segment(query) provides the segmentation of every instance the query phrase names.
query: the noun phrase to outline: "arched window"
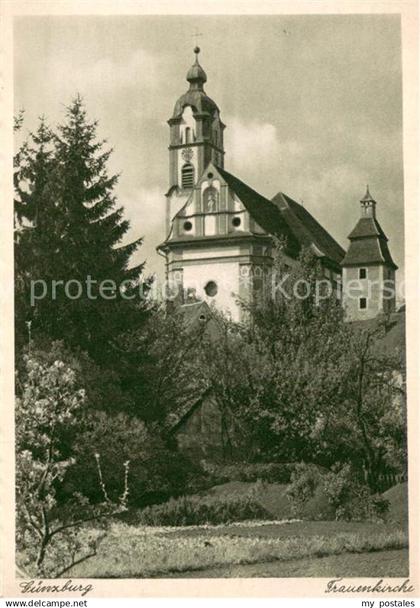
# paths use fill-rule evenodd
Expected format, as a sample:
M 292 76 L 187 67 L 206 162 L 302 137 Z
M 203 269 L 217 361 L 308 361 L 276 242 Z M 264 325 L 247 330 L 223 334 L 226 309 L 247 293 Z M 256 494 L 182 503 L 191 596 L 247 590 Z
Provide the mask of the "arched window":
M 194 184 L 194 168 L 192 164 L 191 163 L 188 163 L 184 164 L 181 170 L 181 176 L 182 188 L 189 189 L 189 188 L 193 188 Z
M 203 198 L 204 204 L 204 212 L 216 212 L 218 209 L 219 195 L 218 191 L 214 187 L 210 186 L 204 192 Z

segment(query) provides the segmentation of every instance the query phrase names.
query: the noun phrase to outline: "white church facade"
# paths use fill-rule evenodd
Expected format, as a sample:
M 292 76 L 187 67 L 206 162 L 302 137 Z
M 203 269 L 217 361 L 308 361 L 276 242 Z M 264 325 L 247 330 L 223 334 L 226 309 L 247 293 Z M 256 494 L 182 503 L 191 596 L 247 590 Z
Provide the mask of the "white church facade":
M 387 239 L 376 218 L 376 203 L 368 192 L 361 202 L 361 218 L 349 236 L 350 244 L 347 253 L 305 208 L 281 191 L 269 200 L 224 169 L 224 128 L 218 105 L 203 91 L 207 77 L 198 60 L 200 49 L 196 46 L 194 63 L 187 74 L 189 90 L 177 100 L 172 117 L 168 121 L 170 129 L 169 158 L 169 189 L 166 195 L 166 239 L 157 249 L 165 255 L 167 279 L 176 284 L 183 295 L 183 302 L 201 300 L 222 310 L 237 321 L 241 315 L 238 299 L 248 299 L 258 292 L 269 278 L 272 264 L 272 236 L 283 238 L 286 244 L 285 263 L 292 267 L 303 247 L 309 247 L 319 259 L 325 274 L 342 294 L 349 319 L 369 319 L 381 314 L 395 311 L 395 297 L 389 295 L 393 288 L 395 295 L 395 272 L 397 268 L 388 249 Z M 347 286 L 356 279 L 360 287 L 349 292 Z

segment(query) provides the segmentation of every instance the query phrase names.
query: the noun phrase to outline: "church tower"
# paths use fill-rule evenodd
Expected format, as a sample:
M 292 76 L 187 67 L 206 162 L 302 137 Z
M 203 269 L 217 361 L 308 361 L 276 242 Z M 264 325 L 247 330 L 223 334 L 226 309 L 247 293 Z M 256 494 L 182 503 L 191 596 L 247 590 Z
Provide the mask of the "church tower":
M 172 116 L 169 120 L 169 189 L 166 194 L 166 231 L 164 240 L 157 248 L 166 260 L 166 277 L 172 285 L 177 287 L 178 300 L 188 306 L 198 301 L 205 302 L 230 315 L 235 322 L 243 317 L 243 302 L 256 303 L 272 287 L 273 236 L 280 238 L 285 244 L 283 255 L 286 269 L 294 266 L 302 248 L 310 247 L 334 283 L 338 283 L 344 251 L 308 211 L 281 191 L 270 201 L 224 168 L 224 125 L 221 120 L 219 108 L 203 89 L 208 77 L 198 61 L 200 49 L 196 46 L 194 63 L 187 73 L 189 88 L 176 102 Z
M 183 303 L 187 304 L 198 299 L 231 314 L 233 319 L 239 320 L 241 313 L 237 298 L 246 299 L 261 287 L 264 273 L 270 264 L 271 236 L 255 221 L 250 212 L 250 204 L 257 207 L 269 205 L 273 213 L 279 213 L 274 205 L 224 170 L 224 144 L 223 137 L 225 126 L 221 120 L 219 108 L 203 89 L 208 77 L 198 61 L 200 49 L 196 46 L 194 63 L 187 73 L 189 88 L 176 102 L 172 116 L 168 122 L 170 129 L 169 158 L 169 189 L 166 195 L 166 240 L 157 248 L 166 258 L 166 276 L 172 285 L 176 284 Z
M 343 300 L 348 320 L 364 320 L 373 318 L 382 313 L 386 315 L 395 311 L 395 293 L 396 289 L 395 274 L 397 267 L 392 258 L 387 244 L 388 240 L 376 218 L 376 202 L 371 195 L 367 186 L 366 195 L 360 200 L 361 210 L 361 217 L 349 236 L 350 244 L 347 252 L 341 264 L 343 271 Z
M 205 168 L 211 162 L 223 169 L 224 163 L 224 154 L 223 133 L 225 126 L 221 120 L 218 105 L 204 92 L 204 85 L 207 80 L 207 76 L 200 64 L 198 58 L 200 47 L 194 47 L 195 61 L 188 71 L 186 78 L 190 88 L 176 102 L 172 116 L 168 121 L 170 129 L 169 156 L 169 189 L 167 195 L 167 216 L 166 227 L 168 232 L 172 218 L 185 202 Z

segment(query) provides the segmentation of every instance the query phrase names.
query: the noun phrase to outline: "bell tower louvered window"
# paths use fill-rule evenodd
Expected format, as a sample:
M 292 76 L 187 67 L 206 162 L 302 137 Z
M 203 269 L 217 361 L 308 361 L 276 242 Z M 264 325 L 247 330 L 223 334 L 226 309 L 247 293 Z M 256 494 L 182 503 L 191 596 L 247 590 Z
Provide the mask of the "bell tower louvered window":
M 182 184 L 182 188 L 189 189 L 189 188 L 193 188 L 194 184 L 194 168 L 192 164 L 190 163 L 186 163 L 182 168 L 181 172 Z

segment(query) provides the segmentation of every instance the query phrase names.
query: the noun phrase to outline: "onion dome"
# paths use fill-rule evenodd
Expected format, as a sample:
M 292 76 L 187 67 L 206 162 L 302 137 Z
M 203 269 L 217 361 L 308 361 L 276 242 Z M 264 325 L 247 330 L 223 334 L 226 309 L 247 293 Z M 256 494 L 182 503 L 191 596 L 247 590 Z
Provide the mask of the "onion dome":
M 196 87 L 202 90 L 203 84 L 207 81 L 207 77 L 205 72 L 199 63 L 198 59 L 198 55 L 201 49 L 198 46 L 194 48 L 194 52 L 196 56 L 195 61 L 193 65 L 188 71 L 186 79 L 190 83 L 191 87 Z
M 200 50 L 199 46 L 194 48 L 195 58 L 195 62 L 188 71 L 186 79 L 190 84 L 189 90 L 177 100 L 172 117 L 174 119 L 180 118 L 186 106 L 190 106 L 195 114 L 208 114 L 213 116 L 220 111 L 217 105 L 204 91 L 203 86 L 207 79 L 206 73 L 199 63 L 198 56 Z

